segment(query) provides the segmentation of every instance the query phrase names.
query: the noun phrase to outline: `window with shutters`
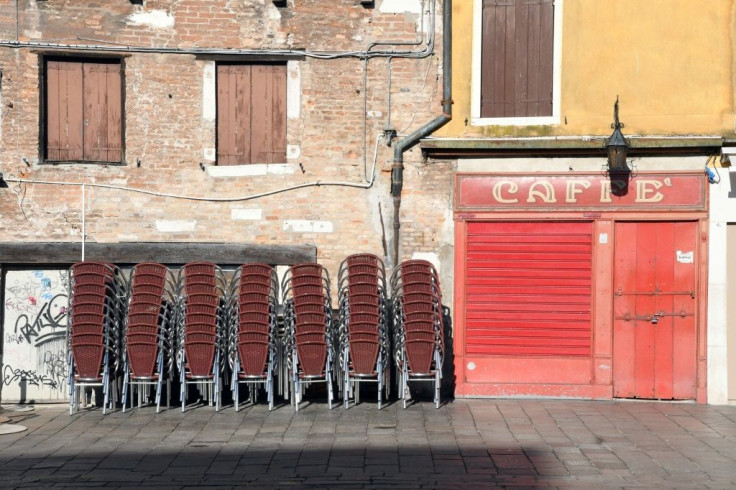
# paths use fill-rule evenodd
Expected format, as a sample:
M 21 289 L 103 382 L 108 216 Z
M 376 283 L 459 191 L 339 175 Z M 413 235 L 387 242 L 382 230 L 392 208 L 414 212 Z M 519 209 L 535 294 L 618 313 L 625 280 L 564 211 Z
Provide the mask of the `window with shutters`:
M 559 122 L 559 106 L 562 0 L 475 0 L 474 27 L 472 125 L 492 124 L 497 125 L 555 124 Z
M 92 59 L 46 58 L 42 61 L 44 66 L 43 89 L 43 161 L 50 163 L 72 162 L 85 163 L 123 163 L 123 134 L 122 65 L 120 60 Z
M 217 165 L 236 165 L 258 163 L 286 163 L 286 64 L 264 64 L 217 64 Z

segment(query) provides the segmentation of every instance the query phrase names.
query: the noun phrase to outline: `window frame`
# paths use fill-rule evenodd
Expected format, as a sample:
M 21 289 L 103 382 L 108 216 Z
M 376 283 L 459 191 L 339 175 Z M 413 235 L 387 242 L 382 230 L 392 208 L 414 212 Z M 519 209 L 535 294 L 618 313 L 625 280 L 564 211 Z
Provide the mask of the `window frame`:
M 491 125 L 508 126 L 550 125 L 560 124 L 561 78 L 562 39 L 563 0 L 554 0 L 553 37 L 552 116 L 524 117 L 519 116 L 495 118 L 481 117 L 481 70 L 483 33 L 482 28 L 482 14 L 483 0 L 473 0 L 473 23 L 471 93 L 471 113 L 470 122 L 471 126 L 487 126 Z
M 125 60 L 126 56 L 122 55 L 99 54 L 93 53 L 89 54 L 46 52 L 39 55 L 39 88 L 40 92 L 39 109 L 39 164 L 46 165 L 95 165 L 126 166 L 126 114 L 125 110 L 126 104 L 126 95 Z M 49 99 L 47 63 L 57 61 L 73 63 L 102 63 L 119 65 L 120 85 L 120 161 L 86 160 L 80 159 L 57 160 L 48 158 L 48 107 Z M 84 91 L 84 86 L 79 89 Z
M 244 60 L 228 60 L 215 60 L 215 166 L 224 168 L 229 167 L 239 167 L 257 165 L 271 165 L 286 164 L 288 161 L 288 131 L 289 109 L 289 89 L 288 60 L 283 59 L 273 60 L 250 59 Z M 250 66 L 251 68 L 257 66 L 279 66 L 283 71 L 283 86 L 279 87 L 283 98 L 282 103 L 283 115 L 283 153 L 282 158 L 276 161 L 257 161 L 253 159 L 247 163 L 222 163 L 220 156 L 221 145 L 220 138 L 221 137 L 220 130 L 221 119 L 220 106 L 220 67 L 225 66 Z M 253 132 L 251 128 L 250 137 L 253 138 Z M 268 109 L 273 110 L 273 105 Z M 251 112 L 251 121 L 253 120 Z

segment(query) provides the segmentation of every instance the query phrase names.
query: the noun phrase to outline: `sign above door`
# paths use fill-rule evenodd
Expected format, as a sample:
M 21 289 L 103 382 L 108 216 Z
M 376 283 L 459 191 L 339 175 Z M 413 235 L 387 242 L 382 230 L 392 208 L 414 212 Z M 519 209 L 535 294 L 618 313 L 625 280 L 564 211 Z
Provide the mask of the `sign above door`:
M 612 211 L 617 210 L 705 210 L 706 200 L 705 176 L 700 174 L 639 173 L 625 180 L 618 180 L 603 174 L 538 174 L 528 175 L 492 174 L 456 174 L 455 211 L 487 210 L 522 211 L 545 209 Z

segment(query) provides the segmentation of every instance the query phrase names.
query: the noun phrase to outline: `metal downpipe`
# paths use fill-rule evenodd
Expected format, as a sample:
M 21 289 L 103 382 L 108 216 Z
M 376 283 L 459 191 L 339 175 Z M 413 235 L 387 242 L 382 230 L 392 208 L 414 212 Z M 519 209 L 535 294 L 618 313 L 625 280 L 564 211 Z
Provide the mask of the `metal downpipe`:
M 420 139 L 424 138 L 443 126 L 452 119 L 452 105 L 451 94 L 452 44 L 451 40 L 452 32 L 452 0 L 443 0 L 443 39 L 442 43 L 443 55 L 443 97 L 442 101 L 443 113 L 395 143 L 394 150 L 394 156 L 391 175 L 391 193 L 394 207 L 392 249 L 393 266 L 399 265 L 399 243 L 401 222 L 400 217 L 401 195 L 403 186 L 404 152 L 418 143 Z

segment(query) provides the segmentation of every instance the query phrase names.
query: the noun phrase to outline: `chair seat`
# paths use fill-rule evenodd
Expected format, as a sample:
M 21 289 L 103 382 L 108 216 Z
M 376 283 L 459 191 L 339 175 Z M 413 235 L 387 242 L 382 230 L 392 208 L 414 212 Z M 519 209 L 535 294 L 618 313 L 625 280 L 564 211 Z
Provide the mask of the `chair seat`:
M 133 373 L 130 373 L 130 377 L 132 381 L 157 381 L 159 378 L 159 374 L 154 374 L 150 376 L 137 376 Z

